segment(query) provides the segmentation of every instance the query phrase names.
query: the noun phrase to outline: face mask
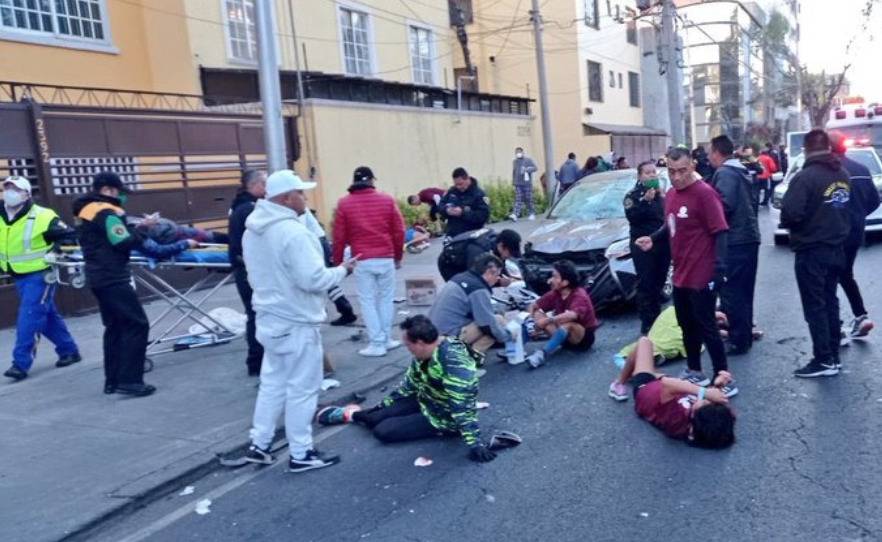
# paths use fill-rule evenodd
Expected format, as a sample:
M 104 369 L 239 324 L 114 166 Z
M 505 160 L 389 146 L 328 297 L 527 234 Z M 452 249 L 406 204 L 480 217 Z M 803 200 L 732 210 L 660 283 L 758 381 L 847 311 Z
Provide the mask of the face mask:
M 655 178 L 651 178 L 643 182 L 644 186 L 648 189 L 659 189 L 660 185 L 659 179 L 656 176 Z
M 118 196 L 118 198 L 121 204 L 124 205 L 125 205 L 128 200 L 128 195 L 124 193 L 120 193 Z
M 3 192 L 3 199 L 5 205 L 12 208 L 20 206 L 26 200 L 26 196 L 20 192 L 12 189 L 5 189 Z
M 523 153 L 519 153 L 521 152 L 517 153 L 516 154 L 516 158 L 521 158 L 523 157 Z

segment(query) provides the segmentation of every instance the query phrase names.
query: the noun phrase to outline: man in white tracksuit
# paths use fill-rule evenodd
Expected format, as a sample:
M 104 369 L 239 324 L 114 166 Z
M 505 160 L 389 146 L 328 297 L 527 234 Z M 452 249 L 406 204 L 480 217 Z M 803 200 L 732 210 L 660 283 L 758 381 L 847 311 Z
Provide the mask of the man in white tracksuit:
M 286 435 L 290 452 L 289 471 L 298 472 L 325 467 L 339 462 L 339 457 L 321 454 L 313 448 L 311 422 L 315 411 L 322 378 L 322 345 L 319 326 L 326 320 L 325 304 L 328 290 L 338 285 L 355 268 L 355 260 L 350 260 L 335 268 L 326 268 L 320 241 L 297 218 L 306 211 L 305 191 L 315 187 L 315 183 L 302 181 L 292 170 L 279 170 L 268 177 L 266 184 L 266 199 L 258 201 L 246 222 L 246 231 L 243 237 L 243 255 L 253 293 L 252 303 L 256 314 L 256 336 L 264 349 L 259 388 L 250 436 L 252 442 L 245 460 L 267 465 L 274 460 L 269 451 L 279 417 L 284 410 Z

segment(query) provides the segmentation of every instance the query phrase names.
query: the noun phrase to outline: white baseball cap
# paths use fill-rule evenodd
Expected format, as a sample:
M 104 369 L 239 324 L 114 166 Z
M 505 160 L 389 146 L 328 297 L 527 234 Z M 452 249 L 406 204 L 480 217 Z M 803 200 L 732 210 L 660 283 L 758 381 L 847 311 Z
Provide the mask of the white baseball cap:
M 4 187 L 8 184 L 10 184 L 21 190 L 25 191 L 30 195 L 32 191 L 32 187 L 30 182 L 26 178 L 19 176 L 10 176 L 5 179 L 2 184 Z
M 286 169 L 287 170 L 279 170 L 268 176 L 266 183 L 266 198 L 270 199 L 279 195 L 298 190 L 310 190 L 316 187 L 316 183 L 303 181 L 294 171 Z

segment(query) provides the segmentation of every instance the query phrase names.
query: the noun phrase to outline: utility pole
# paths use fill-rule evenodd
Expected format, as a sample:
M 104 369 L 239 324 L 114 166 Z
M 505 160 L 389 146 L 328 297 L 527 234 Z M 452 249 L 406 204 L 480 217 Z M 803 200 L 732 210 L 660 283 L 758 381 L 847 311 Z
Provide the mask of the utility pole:
M 662 42 L 661 46 L 665 71 L 667 86 L 670 133 L 672 140 L 672 144 L 676 145 L 684 142 L 684 124 L 682 114 L 682 102 L 681 97 L 682 81 L 679 76 L 677 50 L 677 38 L 674 23 L 675 8 L 672 0 L 662 0 Z
M 539 98 L 542 121 L 542 127 L 544 146 L 544 154 L 546 185 L 549 203 L 553 201 L 555 192 L 555 175 L 553 142 L 549 106 L 548 87 L 546 77 L 546 70 L 542 37 L 541 18 L 539 9 L 538 0 L 532 0 L 531 16 L 533 24 L 539 88 Z
M 794 15 L 795 23 L 795 50 L 794 55 L 796 74 L 796 82 L 797 92 L 795 105 L 797 116 L 797 131 L 803 130 L 803 105 L 802 96 L 803 92 L 802 69 L 799 53 L 800 41 L 800 9 L 799 0 L 791 0 L 791 8 Z
M 309 175 L 312 180 L 315 175 L 315 170 L 312 149 L 309 136 L 306 127 L 308 121 L 305 114 L 305 93 L 302 75 L 302 69 L 300 61 L 299 46 L 296 29 L 294 14 L 293 2 L 289 0 L 288 7 L 289 23 L 291 27 L 292 37 L 294 48 L 294 57 L 296 73 L 297 85 L 298 113 L 303 122 L 303 138 L 305 142 Z
M 286 148 L 281 107 L 281 99 L 280 82 L 275 42 L 275 23 L 270 2 L 259 1 L 254 3 L 256 15 L 256 24 L 259 66 L 259 83 L 263 114 L 263 123 L 264 141 L 267 159 L 267 168 L 269 173 L 287 168 L 286 159 Z

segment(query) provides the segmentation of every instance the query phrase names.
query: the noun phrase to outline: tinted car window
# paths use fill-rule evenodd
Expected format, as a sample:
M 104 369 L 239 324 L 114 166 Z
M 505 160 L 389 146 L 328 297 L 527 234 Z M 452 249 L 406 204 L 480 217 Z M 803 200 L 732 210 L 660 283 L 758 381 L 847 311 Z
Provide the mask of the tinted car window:
M 632 170 L 621 173 L 599 174 L 590 176 L 569 190 L 554 207 L 547 218 L 554 219 L 567 219 L 587 221 L 625 217 L 623 202 L 625 196 L 630 189 L 634 187 L 637 179 L 636 171 Z

